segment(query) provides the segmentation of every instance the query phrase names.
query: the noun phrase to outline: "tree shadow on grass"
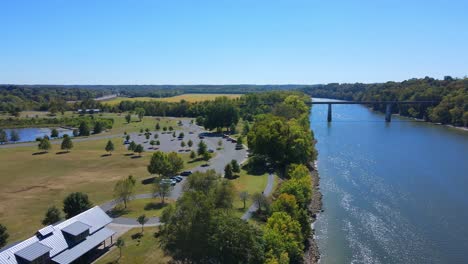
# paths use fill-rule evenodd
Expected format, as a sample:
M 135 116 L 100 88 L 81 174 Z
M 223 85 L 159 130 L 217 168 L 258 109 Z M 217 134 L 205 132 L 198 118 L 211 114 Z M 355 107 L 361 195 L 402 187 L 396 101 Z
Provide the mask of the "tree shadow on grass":
M 133 156 L 130 158 L 135 159 L 141 158 L 144 156 Z
M 140 239 L 143 237 L 143 233 L 139 232 L 136 233 L 131 235 L 131 239 L 133 240 Z
M 46 154 L 49 152 L 42 151 L 41 152 L 37 152 L 31 154 L 33 155 L 41 155 Z
M 265 160 L 256 156 L 252 156 L 247 163 L 245 163 L 242 167 L 242 169 L 246 170 L 248 174 L 258 176 L 260 176 L 268 172 L 268 168 L 266 165 L 266 164 Z
M 119 217 L 121 216 L 129 213 L 129 209 L 128 208 L 124 208 L 122 205 L 118 205 L 116 206 L 107 212 L 108 215 L 113 218 Z
M 135 154 L 133 153 L 127 153 L 122 155 L 126 156 L 132 156 Z
M 166 201 L 164 204 L 160 202 L 151 202 L 147 204 L 146 204 L 144 208 L 144 210 L 148 211 L 153 210 L 158 210 L 163 208 L 167 206 L 168 204 Z
M 59 151 L 61 152 L 57 152 L 56 155 L 60 155 L 69 153 L 69 151 Z
M 189 163 L 193 163 L 197 162 L 202 161 L 202 158 L 195 158 L 197 159 L 193 159 L 189 161 L 187 162 Z
M 112 155 L 110 154 L 105 154 L 101 155 L 101 157 L 107 157 Z

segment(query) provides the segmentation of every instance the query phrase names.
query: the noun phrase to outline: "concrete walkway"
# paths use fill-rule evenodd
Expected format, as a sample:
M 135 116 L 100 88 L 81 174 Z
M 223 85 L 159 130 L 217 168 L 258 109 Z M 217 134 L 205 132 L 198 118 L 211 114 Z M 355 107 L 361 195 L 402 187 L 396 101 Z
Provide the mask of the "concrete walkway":
M 264 190 L 263 193 L 264 196 L 267 197 L 272 193 L 274 184 L 274 174 L 269 174 L 268 176 L 268 180 L 267 185 Z M 258 210 L 258 207 L 255 203 L 251 205 L 241 218 L 243 220 L 247 220 L 251 218 L 253 213 Z

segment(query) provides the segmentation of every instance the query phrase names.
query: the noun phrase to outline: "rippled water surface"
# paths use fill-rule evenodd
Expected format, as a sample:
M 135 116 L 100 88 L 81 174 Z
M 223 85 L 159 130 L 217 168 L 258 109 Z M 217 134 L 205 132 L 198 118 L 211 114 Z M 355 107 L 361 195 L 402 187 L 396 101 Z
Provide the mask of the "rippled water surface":
M 311 125 L 318 142 L 317 146 L 319 153 L 318 163 L 325 212 L 321 214 L 315 226 L 323 263 L 468 263 L 468 132 L 431 124 L 393 117 L 392 123 L 384 123 L 384 116 L 359 105 L 333 105 L 333 123 L 326 123 L 327 105 L 315 105 L 312 110 Z

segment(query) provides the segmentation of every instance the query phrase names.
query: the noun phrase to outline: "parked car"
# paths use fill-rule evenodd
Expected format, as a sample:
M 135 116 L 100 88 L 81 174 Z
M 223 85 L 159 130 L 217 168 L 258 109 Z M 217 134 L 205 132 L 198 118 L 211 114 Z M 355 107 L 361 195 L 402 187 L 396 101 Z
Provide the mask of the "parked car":
M 199 136 L 199 139 L 204 139 L 206 137 L 202 136 Z
M 183 171 L 183 172 L 179 174 L 182 176 L 188 176 L 192 174 L 194 172 L 190 171 Z
M 180 176 L 177 176 L 175 177 L 177 182 L 179 182 L 183 180 L 184 179 Z
M 214 153 L 214 150 L 213 149 L 209 149 L 208 152 L 210 153 Z
M 163 179 L 162 178 L 161 183 L 168 183 L 172 186 L 175 186 L 177 182 L 175 180 L 169 179 Z

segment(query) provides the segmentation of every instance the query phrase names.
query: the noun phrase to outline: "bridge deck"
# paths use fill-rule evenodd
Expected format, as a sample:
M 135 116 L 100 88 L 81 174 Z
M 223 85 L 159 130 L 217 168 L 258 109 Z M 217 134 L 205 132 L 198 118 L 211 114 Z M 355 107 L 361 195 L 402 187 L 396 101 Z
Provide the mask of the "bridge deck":
M 314 101 L 316 102 L 312 101 L 311 102 L 307 102 L 307 104 L 356 104 L 435 104 L 438 102 L 434 101 Z

